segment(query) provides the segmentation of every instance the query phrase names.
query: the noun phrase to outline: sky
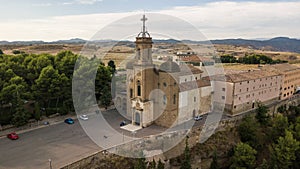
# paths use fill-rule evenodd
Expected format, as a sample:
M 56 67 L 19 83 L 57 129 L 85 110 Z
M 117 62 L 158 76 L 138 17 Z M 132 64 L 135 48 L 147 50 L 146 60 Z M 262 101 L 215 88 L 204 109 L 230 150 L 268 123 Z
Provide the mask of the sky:
M 249 1 L 239 0 L 218 1 L 206 0 L 140 0 L 9 0 L 0 0 L 0 40 L 16 41 L 21 40 L 38 40 L 51 41 L 75 38 L 90 39 L 99 31 L 106 26 L 119 20 L 125 17 L 138 14 L 139 15 L 150 13 L 162 14 L 176 17 L 189 23 L 201 32 L 208 39 L 246 38 L 244 39 L 271 38 L 281 36 L 300 39 L 300 1 L 278 0 Z M 162 23 L 159 29 L 173 29 Z M 140 27 L 131 27 L 138 32 L 140 31 Z M 148 17 L 150 23 L 152 17 Z

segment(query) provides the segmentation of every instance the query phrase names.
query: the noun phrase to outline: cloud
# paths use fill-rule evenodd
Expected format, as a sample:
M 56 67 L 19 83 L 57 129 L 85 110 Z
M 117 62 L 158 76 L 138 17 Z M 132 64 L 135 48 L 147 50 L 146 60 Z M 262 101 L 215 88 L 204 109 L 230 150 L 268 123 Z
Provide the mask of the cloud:
M 92 5 L 99 2 L 101 2 L 104 0 L 73 0 L 75 1 L 63 2 L 62 1 L 61 5 L 72 5 L 76 4 L 85 5 Z
M 287 36 L 296 38 L 300 38 L 299 32 L 300 22 L 300 9 L 299 11 L 300 2 L 231 2 L 224 1 L 220 2 L 208 3 L 200 6 L 180 6 L 164 10 L 151 12 L 171 15 L 185 20 L 193 25 L 198 29 L 209 39 L 238 38 L 271 38 L 277 36 Z M 134 14 L 142 14 L 142 12 L 126 12 L 122 13 L 109 13 L 82 15 L 61 16 L 49 18 L 42 20 L 31 20 L 4 22 L 0 23 L 1 30 L 0 37 L 7 40 L 29 40 L 36 39 L 47 40 L 68 39 L 76 37 L 87 39 L 91 38 L 96 32 L 113 21 Z M 138 18 L 136 21 L 131 21 L 133 26 L 138 26 L 138 28 L 132 27 L 133 30 L 140 30 Z M 168 26 L 161 22 L 161 29 L 169 29 Z M 150 33 L 151 31 L 151 25 L 148 25 Z M 152 19 L 148 17 L 149 24 Z M 122 29 L 122 26 L 117 29 Z
M 176 7 L 168 10 L 160 11 L 162 13 L 173 15 L 188 21 L 197 27 L 202 31 L 207 34 L 208 37 L 217 38 L 236 38 L 240 37 L 249 38 L 283 36 L 290 36 L 299 38 L 300 14 L 299 5 L 300 7 L 300 2 L 230 2 L 225 1 L 219 2 L 209 3 L 203 6 L 181 7 Z
M 98 2 L 101 2 L 103 0 L 76 0 L 77 3 L 81 4 L 85 4 L 90 5 L 94 4 Z
M 32 6 L 41 7 L 45 7 L 54 5 L 51 3 L 40 3 L 38 4 L 32 4 Z

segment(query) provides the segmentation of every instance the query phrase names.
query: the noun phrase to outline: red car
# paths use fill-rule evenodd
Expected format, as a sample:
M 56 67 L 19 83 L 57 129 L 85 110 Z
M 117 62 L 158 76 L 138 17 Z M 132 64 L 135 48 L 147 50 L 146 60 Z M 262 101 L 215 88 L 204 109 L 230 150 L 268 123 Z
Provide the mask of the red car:
M 10 133 L 7 135 L 7 139 L 8 138 L 12 140 L 15 140 L 19 138 L 19 136 L 14 132 Z

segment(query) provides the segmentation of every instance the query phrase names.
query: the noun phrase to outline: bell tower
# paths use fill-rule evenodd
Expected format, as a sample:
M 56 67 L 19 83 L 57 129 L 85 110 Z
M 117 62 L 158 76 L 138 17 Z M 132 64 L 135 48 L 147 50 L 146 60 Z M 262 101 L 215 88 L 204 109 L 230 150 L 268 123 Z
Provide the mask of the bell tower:
M 135 48 L 136 52 L 134 61 L 132 65 L 132 70 L 129 85 L 128 93 L 130 96 L 131 106 L 131 110 L 130 110 L 132 118 L 132 123 L 141 127 L 145 127 L 153 123 L 153 104 L 154 104 L 152 96 L 150 96 L 152 91 L 157 88 L 158 79 L 158 75 L 152 60 L 152 43 L 153 45 L 152 39 L 149 33 L 147 32 L 145 24 L 147 20 L 144 14 L 141 19 L 142 23 L 142 28 L 141 32 L 137 36 L 135 42 L 136 46 Z
M 147 19 L 144 14 L 141 20 L 143 23 L 142 30 L 138 35 L 136 38 L 135 45 L 136 43 L 136 55 L 135 59 L 136 59 L 135 65 L 152 66 L 153 66 L 152 57 L 152 43 L 153 45 L 152 39 L 149 33 L 147 32 L 146 28 L 145 23 L 147 20 Z

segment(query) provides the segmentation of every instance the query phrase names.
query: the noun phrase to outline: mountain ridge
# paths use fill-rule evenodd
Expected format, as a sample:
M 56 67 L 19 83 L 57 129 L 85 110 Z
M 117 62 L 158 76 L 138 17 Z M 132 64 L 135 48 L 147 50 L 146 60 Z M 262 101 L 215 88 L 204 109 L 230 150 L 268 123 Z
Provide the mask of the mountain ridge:
M 155 43 L 171 43 L 202 44 L 221 44 L 225 45 L 246 46 L 250 46 L 255 49 L 259 49 L 262 50 L 267 49 L 269 50 L 276 51 L 293 52 L 300 53 L 300 39 L 285 37 L 274 37 L 274 38 L 263 40 L 254 40 L 238 38 L 236 39 L 221 39 L 202 41 L 182 40 L 182 41 L 174 39 L 153 39 L 154 44 Z M 100 40 L 88 41 L 83 39 L 77 38 L 72 38 L 74 39 L 64 40 L 59 40 L 50 42 L 40 41 L 42 40 L 32 41 L 0 41 L 0 45 L 27 45 L 48 44 L 84 44 L 88 42 L 117 42 L 119 41 L 107 39 L 109 40 Z M 126 42 L 132 42 L 130 41 L 123 41 Z

